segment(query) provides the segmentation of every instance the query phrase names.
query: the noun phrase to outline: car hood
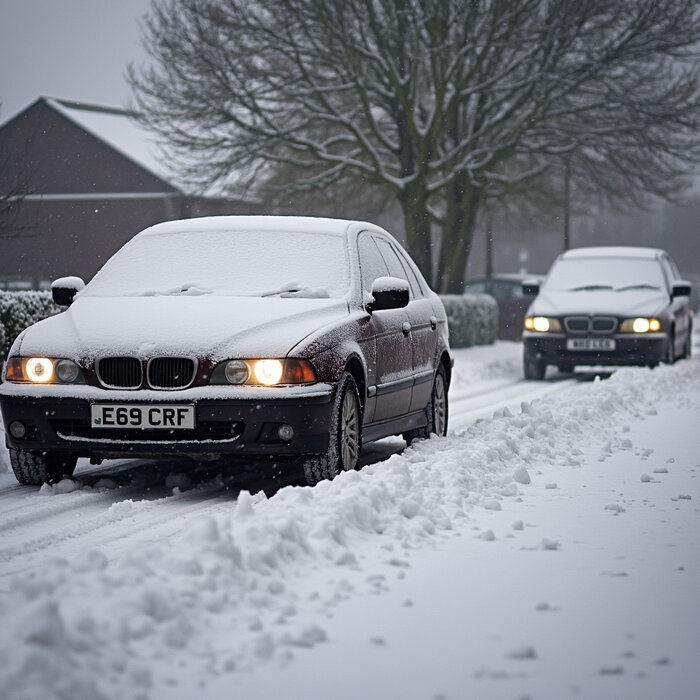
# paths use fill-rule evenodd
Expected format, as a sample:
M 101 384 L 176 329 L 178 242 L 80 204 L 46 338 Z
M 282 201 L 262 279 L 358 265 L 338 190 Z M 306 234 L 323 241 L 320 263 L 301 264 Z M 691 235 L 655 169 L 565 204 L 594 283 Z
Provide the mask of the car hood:
M 583 291 L 551 291 L 543 290 L 533 302 L 528 312 L 529 314 L 554 316 L 595 314 L 617 316 L 629 316 L 658 315 L 669 303 L 668 295 L 664 292 L 659 290 L 632 290 L 616 292 L 611 290 Z
M 306 299 L 212 296 L 82 297 L 64 312 L 39 322 L 24 332 L 13 349 L 13 354 L 90 358 L 107 355 L 130 355 L 144 358 L 161 355 L 210 357 L 215 361 L 235 357 L 284 357 L 307 336 L 320 328 L 346 319 L 349 313 L 346 299 Z

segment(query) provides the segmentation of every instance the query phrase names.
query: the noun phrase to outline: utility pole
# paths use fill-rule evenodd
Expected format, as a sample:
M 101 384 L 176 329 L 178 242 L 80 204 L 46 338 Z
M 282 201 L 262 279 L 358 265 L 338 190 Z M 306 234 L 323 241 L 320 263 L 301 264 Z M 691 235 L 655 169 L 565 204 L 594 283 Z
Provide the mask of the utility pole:
M 493 274 L 493 232 L 489 224 L 487 222 L 486 229 L 486 278 L 490 280 Z
M 564 211 L 563 222 L 564 226 L 563 235 L 563 246 L 565 251 L 569 249 L 571 244 L 571 233 L 570 229 L 571 223 L 571 153 L 569 152 L 564 157 Z

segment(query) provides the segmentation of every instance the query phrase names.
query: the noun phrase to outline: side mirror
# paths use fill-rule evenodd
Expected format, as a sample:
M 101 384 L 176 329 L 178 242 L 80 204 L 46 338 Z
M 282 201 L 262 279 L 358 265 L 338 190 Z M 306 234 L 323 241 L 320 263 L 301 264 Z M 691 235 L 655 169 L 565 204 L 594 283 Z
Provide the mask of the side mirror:
M 671 294 L 672 298 L 681 297 L 686 297 L 691 295 L 692 289 L 692 285 L 690 282 L 683 280 L 679 280 L 673 284 Z
M 71 305 L 76 294 L 85 288 L 85 283 L 80 277 L 68 276 L 53 281 L 51 285 L 52 297 L 55 304 L 67 307 Z
M 527 279 L 522 282 L 522 290 L 524 295 L 529 296 L 537 296 L 540 291 L 540 284 L 537 280 L 533 279 Z
M 409 286 L 407 281 L 398 278 L 390 277 L 381 277 L 376 279 L 372 285 L 371 292 L 373 299 L 367 306 L 367 310 L 371 313 L 375 311 L 402 308 L 408 305 L 409 301 Z

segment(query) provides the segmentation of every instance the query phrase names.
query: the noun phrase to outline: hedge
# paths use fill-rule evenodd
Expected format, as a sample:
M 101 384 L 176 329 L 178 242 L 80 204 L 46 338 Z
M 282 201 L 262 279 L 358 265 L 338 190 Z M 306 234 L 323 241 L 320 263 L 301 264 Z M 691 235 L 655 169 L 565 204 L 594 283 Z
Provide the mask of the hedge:
M 13 342 L 23 329 L 42 319 L 60 312 L 62 309 L 53 303 L 50 291 L 0 291 L 0 364 L 6 357 Z
M 494 298 L 488 295 L 464 294 L 466 295 L 442 295 L 441 299 L 445 308 L 449 324 L 450 344 L 452 348 L 470 347 L 474 345 L 484 345 L 493 344 L 497 338 L 498 326 L 498 307 Z
M 490 344 L 496 340 L 498 325 L 498 308 L 494 299 L 487 295 L 445 295 L 441 298 L 447 314 L 449 325 L 451 346 L 456 348 Z M 4 359 L 15 339 L 23 329 L 37 321 L 61 311 L 53 302 L 49 291 L 0 291 L 0 358 Z

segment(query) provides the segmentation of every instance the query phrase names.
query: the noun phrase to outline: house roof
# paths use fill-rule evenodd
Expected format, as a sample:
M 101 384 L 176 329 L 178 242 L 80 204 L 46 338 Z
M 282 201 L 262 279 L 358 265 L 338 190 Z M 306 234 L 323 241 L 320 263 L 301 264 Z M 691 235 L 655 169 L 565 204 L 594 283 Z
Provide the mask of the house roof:
M 168 167 L 167 160 L 161 152 L 152 133 L 148 131 L 138 122 L 136 113 L 124 108 L 93 104 L 50 97 L 42 97 L 17 114 L 0 124 L 0 130 L 7 126 L 41 103 L 48 107 L 89 135 L 99 140 L 113 150 L 174 188 L 179 189 L 174 172 Z
M 173 174 L 169 169 L 152 134 L 139 124 L 135 113 L 126 109 L 78 102 L 63 99 L 44 97 L 45 102 L 62 115 L 76 124 L 87 132 L 106 143 L 112 148 L 164 180 L 172 184 Z

